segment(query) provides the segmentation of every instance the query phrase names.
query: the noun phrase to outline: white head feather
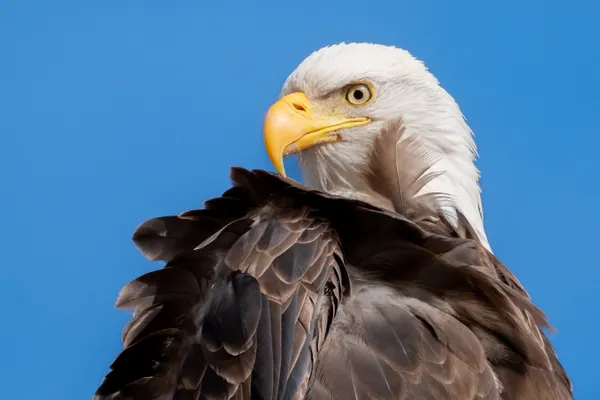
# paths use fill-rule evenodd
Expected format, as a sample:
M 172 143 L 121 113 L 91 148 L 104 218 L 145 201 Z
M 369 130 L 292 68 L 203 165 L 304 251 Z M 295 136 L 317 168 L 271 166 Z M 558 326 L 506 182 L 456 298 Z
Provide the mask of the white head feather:
M 357 108 L 335 103 L 334 107 L 350 116 L 367 116 L 373 121 L 365 126 L 344 129 L 338 133 L 344 138 L 343 142 L 319 146 L 303 151 L 299 156 L 301 168 L 307 184 L 317 189 L 348 197 L 355 197 L 367 188 L 364 177 L 375 138 L 390 121 L 401 118 L 405 127 L 405 133 L 401 138 L 413 138 L 432 155 L 430 170 L 443 172 L 426 185 L 419 193 L 444 193 L 450 198 L 438 205 L 454 222 L 458 211 L 466 217 L 485 246 L 489 247 L 483 224 L 480 188 L 478 184 L 479 172 L 474 163 L 477 153 L 472 133 L 454 99 L 440 86 L 438 81 L 421 62 L 406 51 L 395 47 L 364 43 L 342 44 L 321 48 L 306 58 L 286 80 L 281 95 L 299 91 L 304 92 L 310 100 L 327 101 L 327 95 L 357 82 L 368 82 L 374 87 L 375 95 L 374 101 L 363 107 Z

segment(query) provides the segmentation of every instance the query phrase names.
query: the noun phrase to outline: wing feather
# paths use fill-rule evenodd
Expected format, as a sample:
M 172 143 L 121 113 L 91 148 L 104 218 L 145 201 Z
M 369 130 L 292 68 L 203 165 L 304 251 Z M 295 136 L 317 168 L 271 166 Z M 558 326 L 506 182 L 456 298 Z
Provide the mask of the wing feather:
M 218 198 L 205 202 L 205 209 L 188 211 L 176 217 L 155 218 L 140 225 L 134 234 L 135 244 L 148 259 L 166 261 L 164 268 L 144 274 L 121 289 L 116 306 L 134 309 L 134 315 L 123 331 L 124 348 L 96 393 L 95 400 L 110 399 L 316 399 L 500 399 L 543 398 L 572 399 L 571 384 L 541 328 L 548 326 L 544 315 L 532 302 L 522 286 L 506 267 L 478 243 L 463 219 L 460 228 L 453 228 L 442 215 L 431 215 L 432 210 L 410 203 L 411 196 L 393 198 L 398 212 L 386 211 L 360 201 L 343 199 L 304 188 L 296 183 L 262 171 L 249 171 L 237 168 L 232 170 L 233 187 Z M 420 169 L 416 160 L 395 160 L 396 164 L 413 170 L 412 192 L 427 181 L 427 172 Z M 411 146 L 406 137 L 402 145 Z

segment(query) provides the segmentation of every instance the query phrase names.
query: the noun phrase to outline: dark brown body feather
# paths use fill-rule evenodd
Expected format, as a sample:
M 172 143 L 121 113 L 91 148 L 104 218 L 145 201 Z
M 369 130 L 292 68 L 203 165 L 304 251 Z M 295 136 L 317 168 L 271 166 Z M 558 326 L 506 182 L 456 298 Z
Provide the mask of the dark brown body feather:
M 498 260 L 469 235 L 468 224 L 461 235 L 439 216 L 399 215 L 356 201 L 337 198 L 303 188 L 264 171 L 232 170 L 233 187 L 218 198 L 205 202 L 205 209 L 147 221 L 135 231 L 134 240 L 146 258 L 167 261 L 166 267 L 138 278 L 122 289 L 116 306 L 136 309 L 123 334 L 124 348 L 93 398 L 97 399 L 341 399 L 571 399 L 571 384 L 541 328 L 546 325 L 544 314 L 535 307 L 518 281 Z

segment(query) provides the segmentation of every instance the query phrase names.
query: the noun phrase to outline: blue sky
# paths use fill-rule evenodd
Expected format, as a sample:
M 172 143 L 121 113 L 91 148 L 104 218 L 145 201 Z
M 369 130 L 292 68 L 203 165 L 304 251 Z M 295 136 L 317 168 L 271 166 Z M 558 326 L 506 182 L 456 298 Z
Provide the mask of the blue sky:
M 0 169 L 3 264 L 0 294 L 3 317 L 0 391 L 5 399 L 89 399 L 121 347 L 120 332 L 130 314 L 112 308 L 120 287 L 143 272 L 159 267 L 144 260 L 129 241 L 134 228 L 145 219 L 193 208 L 228 188 L 228 167 L 271 168 L 261 142 L 262 118 L 288 73 L 313 49 L 341 41 L 370 41 L 401 46 L 423 59 L 461 106 L 475 132 L 479 148 L 487 232 L 496 254 L 516 273 L 559 331 L 551 338 L 575 384 L 577 399 L 599 398 L 598 295 L 600 283 L 597 230 L 600 220 L 595 204 L 600 192 L 597 120 L 600 88 L 598 6 L 548 1 L 459 2 L 390 0 L 367 3 L 363 0 L 283 2 L 116 1 L 88 2 L 4 0 L 0 5 Z

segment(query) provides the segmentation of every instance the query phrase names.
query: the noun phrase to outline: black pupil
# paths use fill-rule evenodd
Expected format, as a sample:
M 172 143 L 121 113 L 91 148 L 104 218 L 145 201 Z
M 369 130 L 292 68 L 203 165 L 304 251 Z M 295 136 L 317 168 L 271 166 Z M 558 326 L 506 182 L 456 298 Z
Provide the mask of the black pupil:
M 360 90 L 355 90 L 353 94 L 353 96 L 356 100 L 360 100 L 364 97 L 364 93 Z

